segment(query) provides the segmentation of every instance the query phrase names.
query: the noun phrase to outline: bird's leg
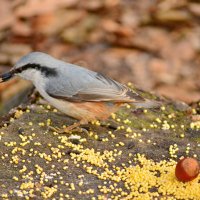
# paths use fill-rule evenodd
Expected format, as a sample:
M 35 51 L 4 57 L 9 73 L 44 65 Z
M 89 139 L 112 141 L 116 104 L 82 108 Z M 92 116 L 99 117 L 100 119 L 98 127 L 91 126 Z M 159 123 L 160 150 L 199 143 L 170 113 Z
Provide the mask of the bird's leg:
M 50 127 L 52 130 L 58 133 L 69 133 L 71 131 L 83 132 L 81 131 L 87 132 L 87 130 L 80 127 L 82 125 L 88 124 L 88 121 L 84 119 L 83 119 L 79 121 L 74 123 L 74 124 L 71 125 L 65 128 L 61 129 L 53 127 Z
M 88 124 L 88 121 L 84 119 L 81 120 L 77 122 L 76 122 L 73 124 L 63 129 L 64 132 L 68 133 L 70 131 L 79 131 L 79 132 L 83 129 L 79 126 L 83 125 Z

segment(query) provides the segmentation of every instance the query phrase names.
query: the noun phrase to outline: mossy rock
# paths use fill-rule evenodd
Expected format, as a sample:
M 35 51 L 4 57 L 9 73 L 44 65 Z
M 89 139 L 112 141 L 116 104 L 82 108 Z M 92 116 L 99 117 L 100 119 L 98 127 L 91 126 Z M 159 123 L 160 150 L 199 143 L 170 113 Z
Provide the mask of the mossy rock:
M 160 102 L 161 107 L 157 108 L 136 108 L 131 105 L 124 105 L 117 113 L 112 115 L 106 122 L 94 122 L 82 127 L 82 132 L 76 132 L 61 134 L 52 131 L 48 126 L 60 127 L 74 123 L 74 120 L 60 113 L 50 106 L 46 105 L 39 105 L 38 102 L 14 109 L 4 119 L 0 133 L 0 156 L 1 160 L 0 171 L 0 196 L 4 199 L 157 199 L 200 199 L 200 176 L 188 183 L 182 183 L 176 180 L 174 173 L 176 163 L 181 156 L 199 157 L 200 153 L 200 119 L 198 118 L 199 106 L 194 109 L 182 103 L 158 98 L 151 94 L 140 91 L 141 95 L 150 97 Z

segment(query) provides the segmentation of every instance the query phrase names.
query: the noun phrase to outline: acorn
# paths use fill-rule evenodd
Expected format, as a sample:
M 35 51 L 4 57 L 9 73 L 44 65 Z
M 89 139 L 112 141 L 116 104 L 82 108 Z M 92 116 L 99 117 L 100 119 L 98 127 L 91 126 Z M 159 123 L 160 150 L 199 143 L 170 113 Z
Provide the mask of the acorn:
M 178 162 L 175 169 L 175 175 L 178 180 L 183 182 L 187 182 L 192 180 L 196 178 L 198 175 L 200 171 L 200 166 L 199 162 L 196 159 L 188 157 L 186 158 L 184 158 L 178 161 Z

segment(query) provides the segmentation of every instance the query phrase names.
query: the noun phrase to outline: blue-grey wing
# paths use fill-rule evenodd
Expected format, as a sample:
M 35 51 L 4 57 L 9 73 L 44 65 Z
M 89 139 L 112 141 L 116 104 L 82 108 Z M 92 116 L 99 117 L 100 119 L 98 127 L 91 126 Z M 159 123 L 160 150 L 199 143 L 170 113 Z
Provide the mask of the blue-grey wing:
M 100 74 L 77 66 L 66 70 L 61 70 L 57 77 L 51 79 L 47 82 L 46 87 L 46 92 L 51 96 L 55 98 L 71 101 L 77 102 L 88 101 L 96 101 L 94 102 L 102 101 L 125 102 L 133 102 L 145 100 L 137 94 L 129 90 L 129 88 L 124 85 L 117 82 L 101 74 Z

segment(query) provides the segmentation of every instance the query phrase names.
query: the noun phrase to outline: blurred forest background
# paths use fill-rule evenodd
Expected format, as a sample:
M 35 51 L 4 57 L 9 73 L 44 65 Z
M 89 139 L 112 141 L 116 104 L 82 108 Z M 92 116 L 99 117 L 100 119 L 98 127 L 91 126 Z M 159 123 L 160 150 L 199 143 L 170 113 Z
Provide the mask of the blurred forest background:
M 131 81 L 138 87 L 148 91 L 152 90 L 162 95 L 189 103 L 200 99 L 200 2 L 193 0 L 89 0 L 85 1 L 81 0 L 0 0 L 0 73 L 9 70 L 20 57 L 32 51 L 40 51 L 48 53 L 63 60 L 84 66 L 93 70 L 99 71 L 115 79 L 124 83 Z M 16 79 L 0 85 L 0 112 L 5 112 L 25 95 L 30 85 L 22 80 Z

